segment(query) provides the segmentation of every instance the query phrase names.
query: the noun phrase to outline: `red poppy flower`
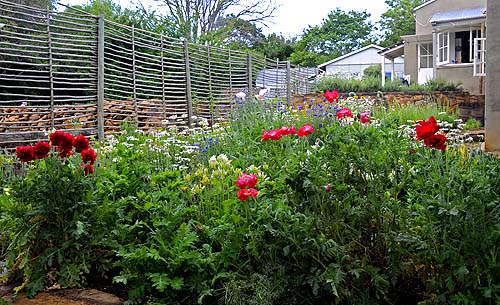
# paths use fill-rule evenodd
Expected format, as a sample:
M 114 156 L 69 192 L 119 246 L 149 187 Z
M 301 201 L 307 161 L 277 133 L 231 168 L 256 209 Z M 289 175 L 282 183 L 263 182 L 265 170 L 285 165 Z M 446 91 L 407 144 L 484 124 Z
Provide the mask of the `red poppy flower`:
M 86 176 L 90 174 L 92 174 L 96 171 L 95 170 L 92 164 L 85 164 L 83 168 L 84 168 L 84 173 Z
M 90 164 L 94 164 L 95 161 L 97 156 L 94 150 L 90 148 L 88 149 L 86 149 L 81 152 L 82 161 L 85 163 L 90 162 Z
M 315 131 L 311 124 L 305 124 L 297 131 L 298 136 L 303 137 L 311 134 Z
M 244 201 L 250 198 L 256 198 L 259 192 L 255 189 L 254 188 L 250 188 L 248 189 L 240 189 L 237 193 L 237 198 L 242 201 Z
M 268 135 L 270 139 L 275 140 L 279 140 L 283 137 L 282 136 L 278 130 L 270 130 L 269 132 L 268 130 Z
M 65 136 L 65 133 L 61 131 L 56 131 L 52 133 L 51 133 L 49 137 L 50 137 L 50 141 L 53 146 L 59 146 L 63 144 Z
M 417 137 L 416 135 L 416 140 L 423 140 L 435 134 L 439 129 L 437 122 L 433 116 L 432 116 L 427 120 L 421 120 L 417 122 L 416 131 Z
M 263 141 L 267 141 L 265 142 L 269 141 L 270 137 L 269 132 L 267 131 L 262 131 L 262 132 L 261 140 Z
M 39 142 L 35 144 L 33 150 L 34 150 L 34 154 L 37 160 L 38 159 L 42 159 L 47 157 L 49 152 L 50 152 L 51 147 L 49 143 L 47 142 Z
M 347 108 L 342 108 L 336 113 L 336 117 L 340 119 L 347 117 L 353 117 L 353 114 L 351 110 Z
M 446 145 L 447 139 L 445 135 L 441 134 L 434 134 L 424 139 L 424 144 L 429 147 L 435 148 L 441 150 L 446 150 Z
M 34 147 L 32 146 L 19 146 L 17 147 L 16 148 L 16 155 L 18 159 L 22 162 L 29 162 L 35 160 L 36 158 L 34 151 Z
M 370 118 L 369 117 L 370 113 L 369 111 L 365 111 L 360 113 L 361 123 L 363 123 L 363 124 L 371 122 Z
M 71 149 L 63 149 L 62 147 L 58 147 L 59 157 L 61 158 L 65 158 L 69 157 L 73 155 L 73 150 Z
M 323 95 L 328 102 L 332 103 L 338 99 L 339 95 L 339 94 L 337 90 L 329 91 L 327 90 Z
M 236 184 L 238 188 L 242 189 L 247 188 L 254 188 L 257 182 L 257 178 L 256 174 L 248 174 L 244 172 L 237 178 Z
M 75 147 L 75 151 L 78 153 L 79 153 L 85 149 L 91 148 L 90 147 L 90 142 L 85 136 L 81 135 L 80 135 L 73 139 L 73 146 Z

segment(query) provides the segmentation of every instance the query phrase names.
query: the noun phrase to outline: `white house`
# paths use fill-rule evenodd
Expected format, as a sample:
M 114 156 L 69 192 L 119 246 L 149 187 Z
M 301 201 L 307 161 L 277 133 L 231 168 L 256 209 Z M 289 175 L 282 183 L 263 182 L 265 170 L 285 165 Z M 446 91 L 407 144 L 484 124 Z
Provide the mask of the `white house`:
M 384 57 L 378 53 L 384 50 L 384 48 L 377 45 L 372 44 L 319 65 L 318 69 L 326 75 L 333 75 L 345 78 L 361 78 L 363 75 L 366 68 L 377 65 L 380 66 Z M 386 76 L 400 78 L 403 76 L 404 68 L 404 57 L 398 57 L 394 59 L 394 76 L 392 75 L 393 67 L 391 63 L 386 63 L 385 66 Z

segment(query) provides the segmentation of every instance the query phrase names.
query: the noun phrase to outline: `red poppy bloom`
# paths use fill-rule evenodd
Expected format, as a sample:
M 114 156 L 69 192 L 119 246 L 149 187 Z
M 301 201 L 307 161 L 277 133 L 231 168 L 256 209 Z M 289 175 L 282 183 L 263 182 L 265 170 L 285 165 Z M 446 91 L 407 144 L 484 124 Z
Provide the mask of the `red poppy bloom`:
M 73 155 L 73 150 L 71 149 L 63 149 L 62 147 L 58 147 L 59 156 L 60 158 L 64 158 L 69 157 Z
M 311 124 L 305 124 L 297 131 L 298 136 L 303 137 L 311 134 L 315 131 Z
M 254 188 L 257 182 L 257 178 L 256 174 L 248 174 L 244 172 L 237 178 L 236 184 L 238 188 L 242 189 L 247 188 Z
M 96 171 L 95 170 L 92 164 L 85 164 L 83 168 L 84 168 L 84 173 L 86 176 L 90 174 L 92 174 Z
M 81 135 L 80 135 L 73 139 L 73 146 L 75 147 L 75 151 L 78 153 L 79 153 L 85 149 L 91 148 L 90 147 L 90 142 L 85 136 Z
M 269 132 L 268 130 L 268 135 L 270 139 L 275 140 L 279 140 L 283 137 L 282 136 L 278 130 L 270 130 Z
M 351 110 L 347 108 L 342 108 L 336 113 L 336 117 L 340 119 L 342 118 L 349 117 L 353 118 L 353 114 Z
M 339 94 L 337 90 L 329 91 L 327 90 L 323 95 L 328 102 L 332 103 L 338 99 L 339 95 Z
M 49 137 L 50 137 L 50 141 L 53 146 L 59 146 L 63 144 L 65 136 L 65 133 L 61 131 L 56 131 L 52 133 L 51 133 Z
M 417 137 L 416 135 L 416 140 L 423 140 L 435 134 L 439 129 L 437 122 L 433 116 L 432 116 L 427 120 L 421 120 L 417 122 L 416 131 Z
M 16 155 L 18 159 L 22 162 L 29 162 L 35 160 L 36 158 L 34 151 L 34 147 L 32 146 L 19 146 L 17 147 L 16 148 Z
M 250 188 L 248 189 L 240 189 L 237 193 L 237 198 L 242 201 L 244 201 L 250 198 L 256 198 L 259 192 L 255 189 L 254 188 Z
M 49 152 L 50 152 L 51 147 L 49 143 L 47 142 L 39 142 L 35 144 L 33 150 L 34 150 L 34 154 L 37 160 L 38 159 L 42 159 L 47 157 Z
M 429 147 L 435 148 L 441 150 L 446 150 L 446 145 L 447 139 L 445 135 L 441 134 L 434 134 L 424 139 L 424 144 Z
M 361 123 L 363 123 L 363 124 L 371 122 L 370 118 L 369 117 L 370 113 L 369 111 L 365 111 L 360 113 Z
M 90 164 L 94 164 L 95 161 L 97 156 L 94 150 L 90 148 L 88 149 L 86 149 L 81 152 L 82 161 L 85 163 L 90 162 Z
M 267 131 L 262 131 L 261 141 L 262 139 L 262 141 L 266 141 L 266 142 L 270 139 L 269 132 Z

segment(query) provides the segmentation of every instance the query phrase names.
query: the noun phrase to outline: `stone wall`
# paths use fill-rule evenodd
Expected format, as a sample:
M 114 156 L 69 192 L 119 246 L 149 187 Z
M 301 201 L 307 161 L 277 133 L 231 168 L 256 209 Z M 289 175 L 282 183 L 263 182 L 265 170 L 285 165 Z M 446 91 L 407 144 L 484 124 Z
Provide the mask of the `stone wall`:
M 413 104 L 431 100 L 451 111 L 457 111 L 461 119 L 465 121 L 470 118 L 474 118 L 484 124 L 484 117 L 485 95 L 471 95 L 465 92 L 385 92 L 382 99 L 378 97 L 376 92 L 362 92 L 357 94 L 360 97 L 366 97 L 378 100 L 379 104 L 386 104 L 390 105 L 397 104 Z M 293 107 L 304 106 L 304 103 L 323 103 L 324 101 L 322 94 L 309 94 L 305 95 L 294 95 L 292 98 Z M 341 97 L 347 97 L 349 94 L 340 94 Z

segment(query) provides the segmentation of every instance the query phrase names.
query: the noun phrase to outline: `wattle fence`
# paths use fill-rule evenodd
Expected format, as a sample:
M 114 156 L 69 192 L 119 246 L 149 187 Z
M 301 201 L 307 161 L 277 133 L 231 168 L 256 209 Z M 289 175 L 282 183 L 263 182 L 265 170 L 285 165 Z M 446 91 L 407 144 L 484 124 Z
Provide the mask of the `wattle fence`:
M 108 21 L 101 16 L 95 16 L 67 8 L 61 12 L 40 9 L 11 3 L 5 0 L 0 0 L 0 147 L 8 147 L 16 144 L 33 142 L 46 138 L 46 132 L 55 129 L 63 129 L 103 138 L 107 132 L 116 131 L 125 119 L 135 123 L 141 128 L 156 128 L 180 123 L 168 118 L 184 116 L 186 127 L 192 123 L 195 116 L 214 117 L 213 108 L 205 106 L 230 103 L 238 92 L 243 92 L 248 96 L 256 95 L 261 87 L 269 89 L 267 98 L 282 98 L 290 102 L 293 94 L 307 94 L 313 91 L 316 68 L 295 67 L 286 62 L 272 60 L 256 54 L 206 45 L 200 45 Z

